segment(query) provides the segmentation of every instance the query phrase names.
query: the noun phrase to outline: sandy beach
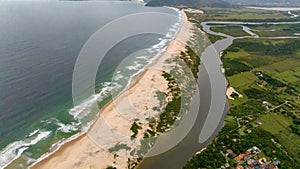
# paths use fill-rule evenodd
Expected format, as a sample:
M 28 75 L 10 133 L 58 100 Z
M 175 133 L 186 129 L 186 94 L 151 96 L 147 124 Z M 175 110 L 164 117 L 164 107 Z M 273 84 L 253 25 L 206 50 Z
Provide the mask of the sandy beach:
M 191 37 L 193 24 L 187 21 L 186 15 L 182 12 L 184 15 L 184 20 L 182 25 L 174 40 L 171 41 L 166 51 L 161 55 L 139 75 L 135 79 L 133 84 L 121 94 L 113 98 L 100 112 L 96 121 L 87 133 L 74 140 L 71 141 L 62 146 L 59 150 L 30 168 L 35 169 L 104 169 L 110 166 L 118 168 L 127 168 L 128 164 L 128 158 L 134 158 L 128 150 L 122 149 L 116 152 L 109 152 L 108 150 L 121 144 L 126 145 L 132 149 L 139 148 L 140 144 L 139 139 L 143 138 L 145 132 L 149 127 L 149 119 L 159 117 L 159 112 L 152 108 L 161 104 L 156 95 L 157 91 L 167 93 L 168 91 L 168 83 L 162 75 L 163 71 L 168 71 L 173 64 L 165 61 L 169 60 L 179 55 L 181 51 L 185 51 L 186 43 Z M 140 128 L 138 129 L 137 139 L 130 139 L 133 133 L 130 129 L 134 121 L 137 122 Z

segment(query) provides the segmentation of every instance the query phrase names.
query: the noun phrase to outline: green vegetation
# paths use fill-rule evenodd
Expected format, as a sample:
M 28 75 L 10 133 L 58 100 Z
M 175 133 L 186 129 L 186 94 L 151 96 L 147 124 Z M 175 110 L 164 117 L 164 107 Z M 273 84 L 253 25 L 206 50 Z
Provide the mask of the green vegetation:
M 287 78 L 279 75 L 283 72 L 293 70 L 299 66 L 300 57 L 299 52 L 300 49 L 295 46 L 300 44 L 300 41 L 296 39 L 270 40 L 259 40 L 245 39 L 243 40 L 236 40 L 232 46 L 228 48 L 227 52 L 223 56 L 224 59 L 230 59 L 234 60 L 241 50 L 242 52 L 238 59 L 242 63 L 251 67 L 247 74 L 243 73 L 245 69 L 236 70 L 236 74 L 228 75 L 228 79 L 231 85 L 240 93 L 244 95 L 244 100 L 242 103 L 238 101 L 240 99 L 230 100 L 231 106 L 230 115 L 241 118 L 249 115 L 253 115 L 263 123 L 258 129 L 260 129 L 264 132 L 269 132 L 274 139 L 277 139 L 278 144 L 282 145 L 289 156 L 289 158 L 283 158 L 287 161 L 282 160 L 286 165 L 292 167 L 300 165 L 299 153 L 294 152 L 300 152 L 300 147 L 294 145 L 299 145 L 300 138 L 298 134 L 299 124 L 296 124 L 299 118 L 299 105 L 297 105 L 299 94 L 295 88 L 297 86 L 296 81 L 299 85 L 300 77 L 298 76 L 290 77 L 294 74 Z M 234 78 L 234 76 L 239 76 L 241 74 L 251 79 L 241 86 L 237 85 L 235 86 L 238 82 L 238 78 Z M 260 57 L 263 62 L 257 63 Z M 293 59 L 294 64 L 288 64 Z M 288 160 L 292 158 L 295 162 Z M 227 65 L 225 61 L 223 65 Z M 269 150 L 269 147 L 264 148 Z M 275 156 L 280 159 L 278 156 L 282 154 Z M 265 112 L 268 114 L 261 114 Z M 265 152 L 267 156 L 270 155 Z
M 149 129 L 147 129 L 142 140 L 140 140 L 141 146 L 138 150 L 132 150 L 130 153 L 131 155 L 144 156 L 150 148 L 154 145 L 156 138 L 155 136 L 168 131 L 171 128 L 176 125 L 182 114 L 181 113 L 189 108 L 190 98 L 194 92 L 195 84 L 194 80 L 197 76 L 198 72 L 198 68 L 200 64 L 200 60 L 198 56 L 193 52 L 191 48 L 187 46 L 186 51 L 182 52 L 180 56 L 176 57 L 172 60 L 168 60 L 172 63 L 176 62 L 176 66 L 172 68 L 169 72 L 163 72 L 162 76 L 165 78 L 168 83 L 168 92 L 165 93 L 157 91 L 156 96 L 159 101 L 159 106 L 153 107 L 152 109 L 161 113 L 158 119 L 156 118 L 148 118 L 147 121 L 149 121 Z M 134 133 L 132 137 L 136 136 L 138 127 L 137 124 L 133 124 L 131 129 Z M 129 162 L 128 168 L 134 168 L 136 163 Z M 179 85 L 184 87 L 179 88 Z
M 209 6 L 218 7 L 228 7 L 231 5 L 228 3 L 223 1 L 215 0 L 151 0 L 145 5 L 148 6 L 186 6 L 196 8 Z
M 284 11 L 271 11 L 254 9 L 242 8 L 202 8 L 203 11 L 204 9 L 204 14 L 191 14 L 187 16 L 192 17 L 195 19 L 193 20 L 202 21 L 258 21 L 266 22 L 271 21 L 296 21 L 299 19 L 297 18 L 292 18 Z
M 200 153 L 195 154 L 191 160 L 184 167 L 185 169 L 204 168 L 218 168 L 228 166 L 233 169 L 238 165 L 247 165 L 247 159 L 257 160 L 263 157 L 267 159 L 268 163 L 276 165 L 280 168 L 300 168 L 300 130 L 299 126 L 300 122 L 300 85 L 300 39 L 253 39 L 249 38 L 247 39 L 236 39 L 232 45 L 222 53 L 222 58 L 223 66 L 230 86 L 234 88 L 239 94 L 235 93 L 231 94 L 234 100 L 229 100 L 230 106 L 230 111 L 225 120 L 225 125 L 218 135 L 209 146 Z M 199 12 L 186 12 L 190 21 L 196 24 L 203 21 L 238 21 L 249 22 L 254 21 L 258 22 L 291 21 L 298 21 L 298 18 L 292 18 L 287 12 L 279 11 L 273 11 L 239 8 L 234 9 L 230 8 L 210 8 L 206 7 L 203 14 Z M 299 24 L 289 25 L 244 25 L 251 28 L 253 32 L 261 36 L 271 37 L 276 36 L 296 36 L 300 29 Z M 237 37 L 249 35 L 242 30 L 242 25 L 236 26 L 212 25 L 212 31 L 220 32 Z M 241 155 L 253 147 L 258 147 L 259 152 L 253 153 L 245 159 L 240 160 L 234 157 Z M 223 38 L 215 35 L 207 35 L 210 40 L 214 42 Z M 229 150 L 233 151 L 233 154 L 229 154 Z M 243 97 L 238 97 L 240 93 Z M 293 12 L 297 14 L 300 12 Z
M 251 99 L 239 105 L 232 107 L 231 106 L 230 113 L 231 113 L 230 115 L 237 117 L 242 117 L 246 115 L 249 115 L 258 114 L 265 111 L 265 107 L 263 107 L 262 102 L 258 100 L 252 99 Z
M 116 169 L 116 167 L 108 166 L 110 167 L 105 168 L 108 169 Z
M 244 31 L 243 32 L 242 26 L 231 25 L 225 26 L 227 25 L 213 25 L 212 27 L 211 25 L 211 30 L 215 32 L 219 32 L 224 33 L 231 36 L 235 37 L 250 36 L 249 34 Z
M 300 41 L 297 39 L 278 39 L 274 40 L 250 39 L 238 39 L 235 44 L 230 47 L 225 51 L 230 52 L 234 52 L 239 55 L 238 51 L 243 50 L 249 54 L 250 55 L 255 55 L 256 59 L 252 59 L 251 56 L 244 58 L 245 57 L 240 57 L 240 59 L 249 59 L 247 60 L 251 65 L 254 64 L 254 67 L 261 66 L 263 66 L 261 64 L 257 65 L 256 61 L 262 61 L 257 59 L 262 59 L 263 64 L 269 64 L 274 63 L 273 59 L 270 63 L 270 58 L 264 58 L 265 56 L 269 56 L 276 60 L 282 60 L 288 57 L 292 57 L 297 56 L 297 58 L 299 57 L 298 53 L 300 49 L 298 48 L 300 44 Z
M 113 147 L 108 149 L 110 153 L 111 152 L 116 152 L 122 149 L 127 150 L 128 150 L 132 149 L 125 144 L 118 144 Z
M 186 48 L 186 52 L 181 52 L 180 57 L 187 65 L 191 70 L 193 74 L 196 79 L 198 78 L 198 75 L 197 75 L 199 71 L 200 59 L 198 55 L 188 46 Z
M 259 117 L 259 120 L 265 125 L 261 125 L 260 128 L 264 130 L 269 132 L 275 136 L 283 146 L 287 148 L 288 152 L 293 158 L 299 167 L 300 147 L 300 136 L 295 133 L 291 133 L 290 125 L 293 123 L 293 120 L 286 115 L 273 113 L 271 114 L 266 114 Z M 293 125 L 298 127 L 299 130 L 299 125 Z
M 300 79 L 300 51 L 299 47 L 300 43 L 300 39 L 279 39 L 275 40 L 259 39 L 236 39 L 234 42 L 222 55 L 223 66 L 230 86 L 244 97 L 239 98 L 237 94 L 233 95 L 234 100 L 229 100 L 230 106 L 230 112 L 227 116 L 225 122 L 225 126 L 211 144 L 201 153 L 194 155 L 184 168 L 218 168 L 227 164 L 234 168 L 237 164 L 246 165 L 246 161 L 240 161 L 231 156 L 225 156 L 226 152 L 230 149 L 237 155 L 244 153 L 250 148 L 254 146 L 258 147 L 262 151 L 252 157 L 254 160 L 263 157 L 272 162 L 280 161 L 279 168 L 300 168 L 300 137 L 299 133 L 300 115 L 299 89 Z
M 289 7 L 294 6 L 292 7 L 299 6 L 300 4 L 300 2 L 297 0 L 250 0 L 252 1 L 246 0 L 225 0 L 223 1 L 228 2 L 234 4 L 240 4 L 246 6 L 255 6 L 278 7 Z
M 300 4 L 298 0 L 254 0 L 251 1 L 247 0 L 146 0 L 147 4 L 147 6 L 173 6 L 182 7 L 182 6 L 195 8 L 204 7 L 220 7 L 222 8 L 246 6 L 270 6 L 272 7 L 277 6 L 281 7 L 284 6 L 288 7 L 295 6 L 300 6 Z
M 261 25 L 244 25 L 250 28 L 253 32 L 262 37 L 272 37 L 289 36 L 293 36 L 298 33 L 300 33 L 300 24 L 275 24 L 277 25 L 269 24 L 265 24 Z
M 168 130 L 176 121 L 179 118 L 181 109 L 185 109 L 185 107 L 180 107 L 183 106 L 181 102 L 189 101 L 189 97 L 190 98 L 192 93 L 181 93 L 178 83 L 182 84 L 183 83 L 187 83 L 187 84 L 183 85 L 190 90 L 189 91 L 191 92 L 191 88 L 193 88 L 193 80 L 189 80 L 188 83 L 187 82 L 186 80 L 182 79 L 176 79 L 172 76 L 176 74 L 176 77 L 182 77 L 181 73 L 177 70 L 173 69 L 170 73 L 164 72 L 163 71 L 163 76 L 168 82 L 169 93 L 167 94 L 173 99 L 167 103 L 165 108 L 163 112 L 161 113 L 159 121 L 156 127 L 156 131 L 162 133 Z M 178 64 L 183 64 L 187 66 L 189 70 L 183 70 L 186 71 L 191 71 L 192 75 L 196 79 L 197 79 L 199 70 L 200 60 L 200 59 L 196 53 L 188 46 L 187 45 L 186 50 L 187 51 L 181 52 L 181 53 L 178 59 L 180 63 Z M 151 135 L 155 135 L 149 131 L 148 133 L 147 131 L 147 136 Z M 160 95 L 156 95 L 161 98 L 161 99 L 167 97 L 165 96 L 161 96 L 161 93 Z M 184 106 L 188 107 L 189 103 Z M 188 76 L 187 72 L 184 76 Z
M 203 29 L 201 25 L 199 25 L 199 21 L 198 21 L 194 19 L 196 15 L 197 18 L 199 15 L 202 16 L 202 14 L 196 13 L 192 13 L 185 11 L 186 14 L 188 18 L 188 21 L 195 24 L 195 26 L 196 26 L 201 30 L 203 31 Z M 212 44 L 219 40 L 221 40 L 225 38 L 226 37 L 213 35 L 212 34 L 208 34 L 206 35 L 208 39 L 209 39 Z M 202 36 L 201 38 L 203 38 Z
M 176 81 L 172 75 L 165 72 L 164 71 L 163 76 L 168 82 L 169 89 L 172 96 L 173 97 L 171 101 L 167 103 L 166 108 L 165 106 L 164 112 L 161 113 L 159 122 L 157 126 L 156 131 L 162 133 L 164 132 L 172 126 L 178 117 L 179 113 L 180 113 L 181 103 L 181 97 L 180 90 L 177 84 L 176 85 Z
M 242 62 L 238 59 L 229 59 L 226 58 L 222 59 L 225 71 L 225 74 L 228 76 L 230 76 L 251 70 L 251 67 L 246 64 Z
M 138 124 L 135 122 L 134 121 L 130 129 L 133 133 L 134 134 L 130 137 L 132 138 L 136 138 L 136 137 L 138 133 L 138 129 L 140 129 L 140 125 L 139 127 Z
M 199 154 L 194 155 L 192 159 L 182 168 L 185 169 L 191 169 L 202 168 L 206 168 L 211 169 L 220 168 L 220 166 L 226 163 L 226 160 L 222 154 L 220 150 L 214 148 L 216 145 L 213 143 L 212 143 L 202 152 Z
M 224 39 L 225 37 L 213 35 L 209 34 L 208 37 L 208 38 L 212 44 L 216 42 L 217 41 Z

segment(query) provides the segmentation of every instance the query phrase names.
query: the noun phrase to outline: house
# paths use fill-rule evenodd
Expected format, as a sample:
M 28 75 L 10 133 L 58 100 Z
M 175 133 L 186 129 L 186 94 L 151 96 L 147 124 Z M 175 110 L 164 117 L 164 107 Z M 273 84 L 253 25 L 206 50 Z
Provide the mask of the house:
M 262 157 L 264 158 L 260 158 L 259 161 L 260 164 L 263 164 L 267 162 L 266 158 Z
M 231 149 L 227 149 L 226 152 L 232 156 L 233 158 L 237 156 L 236 155 Z
M 258 121 L 254 122 L 258 125 L 262 125 L 262 122 Z
M 253 164 L 254 160 L 252 159 L 248 159 L 247 162 L 248 166 L 249 165 Z
M 244 169 L 244 167 L 240 165 L 239 165 L 235 168 L 238 169 Z
M 254 146 L 253 147 L 247 150 L 248 151 L 253 153 L 256 154 L 262 151 L 258 148 L 259 147 Z
M 230 166 L 229 163 L 226 163 L 225 166 L 227 168 L 231 167 Z
M 250 120 L 253 120 L 253 116 L 251 115 L 250 115 L 246 117 Z
M 252 164 L 254 166 L 259 166 L 260 165 L 258 160 L 254 160 Z
M 249 166 L 245 166 L 247 167 L 244 167 L 244 169 L 253 169 L 253 168 Z
M 272 163 L 277 166 L 280 165 L 280 161 L 278 160 L 276 160 Z
M 235 157 L 236 162 L 237 161 L 241 161 L 243 159 L 245 159 L 243 158 L 247 155 L 245 154 L 240 154 L 239 156 Z
M 278 168 L 276 166 L 272 164 L 267 164 L 269 165 L 266 165 L 265 169 L 273 169 Z
M 263 105 L 268 106 L 268 107 L 272 106 L 272 104 L 266 101 L 263 101 Z

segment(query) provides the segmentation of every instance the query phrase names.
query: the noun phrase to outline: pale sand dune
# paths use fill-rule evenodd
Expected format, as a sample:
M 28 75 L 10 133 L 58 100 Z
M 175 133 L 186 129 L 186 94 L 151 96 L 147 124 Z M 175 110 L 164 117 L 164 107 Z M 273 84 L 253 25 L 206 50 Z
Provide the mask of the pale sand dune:
M 241 98 L 243 97 L 241 94 L 236 91 L 233 87 L 229 87 L 226 92 L 226 94 L 228 98 L 228 99 L 232 100 L 236 100 L 235 99 L 231 97 L 231 94 L 235 93 L 238 94 L 238 97 Z
M 157 59 L 142 73 L 135 78 L 135 84 L 116 97 L 108 104 L 104 107 L 95 123 L 87 133 L 79 138 L 72 141 L 62 146 L 58 151 L 31 167 L 31 168 L 36 169 L 91 169 L 95 168 L 100 169 L 110 166 L 117 167 L 118 169 L 127 168 L 127 160 L 130 154 L 124 150 L 118 152 L 119 156 L 115 157 L 113 153 L 109 153 L 107 149 L 121 143 L 133 147 L 139 148 L 140 142 L 130 139 L 132 132 L 130 128 L 135 119 L 143 129 L 139 129 L 138 138 L 142 138 L 145 130 L 149 127 L 146 118 L 151 117 L 158 117 L 159 113 L 154 111 L 152 107 L 159 105 L 159 101 L 155 95 L 155 91 L 160 91 L 167 92 L 168 89 L 167 82 L 162 76 L 162 71 L 166 71 L 170 69 L 171 64 L 166 63 L 165 61 L 173 57 L 178 56 L 180 52 L 185 50 L 186 42 L 192 37 L 192 24 L 188 22 L 185 15 L 185 19 L 181 28 L 173 41 L 169 45 L 166 52 L 164 53 Z
M 204 11 L 196 9 L 188 8 L 186 9 L 185 10 L 185 11 L 191 13 L 204 14 Z

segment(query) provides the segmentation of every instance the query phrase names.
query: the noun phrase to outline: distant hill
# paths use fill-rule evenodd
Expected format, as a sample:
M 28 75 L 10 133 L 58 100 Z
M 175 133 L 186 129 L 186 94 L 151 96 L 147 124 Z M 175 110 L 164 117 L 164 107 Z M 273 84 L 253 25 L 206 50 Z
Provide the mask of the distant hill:
M 147 4 L 147 6 L 181 6 L 197 8 L 202 7 L 229 7 L 230 5 L 230 3 L 222 0 L 150 0 Z
M 145 0 L 146 3 L 148 1 L 147 6 L 182 6 L 198 8 L 203 7 L 223 7 L 244 6 L 246 5 L 251 6 L 300 6 L 300 0 Z
M 225 1 L 232 4 L 244 5 L 259 6 L 291 6 L 300 5 L 300 0 L 223 0 Z

